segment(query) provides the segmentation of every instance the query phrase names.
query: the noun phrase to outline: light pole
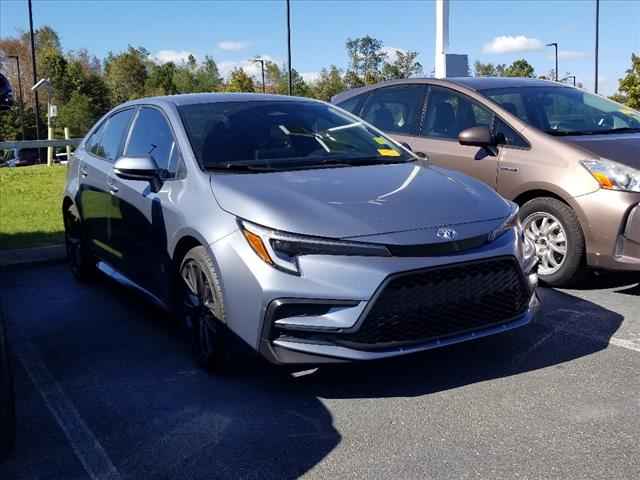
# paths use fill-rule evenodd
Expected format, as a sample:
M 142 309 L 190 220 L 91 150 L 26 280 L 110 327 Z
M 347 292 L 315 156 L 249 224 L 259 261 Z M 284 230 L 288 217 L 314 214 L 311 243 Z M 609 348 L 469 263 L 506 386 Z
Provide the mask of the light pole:
M 287 36 L 288 58 L 288 94 L 291 96 L 293 93 L 292 67 L 291 64 L 291 32 L 290 9 L 290 0 L 286 0 L 286 8 L 287 32 Z
M 265 61 L 266 60 L 257 58 L 252 61 L 261 64 L 262 84 L 262 88 L 263 94 L 266 93 L 265 80 Z
M 53 130 L 51 126 L 51 115 L 52 111 L 51 106 L 51 97 L 52 85 L 49 79 L 44 79 L 44 78 L 39 81 L 32 87 L 32 91 L 36 94 L 38 89 L 45 88 L 47 92 L 47 121 L 48 139 L 51 140 L 53 139 Z M 47 165 L 50 166 L 53 164 L 53 147 L 47 147 Z
M 553 42 L 546 45 L 547 46 L 553 46 L 555 49 L 555 80 L 557 83 L 558 79 L 558 44 L 557 42 Z
M 33 26 L 32 5 L 31 0 L 28 0 L 29 23 L 30 27 L 31 58 L 32 60 L 32 78 L 34 86 L 37 82 L 37 71 L 36 62 L 35 43 Z M 36 140 L 40 139 L 40 130 L 39 126 L 40 120 L 40 112 L 39 107 L 38 94 L 36 90 L 34 93 L 34 108 L 36 119 L 35 117 Z
M 25 135 L 24 114 L 23 94 L 22 90 L 21 73 L 20 65 L 19 56 L 16 55 L 12 56 L 8 56 L 8 58 L 16 59 L 17 69 L 18 87 L 19 97 L 20 117 L 21 121 L 22 141 L 26 139 Z
M 594 86 L 594 90 L 597 95 L 598 92 L 598 82 L 599 56 L 598 58 L 599 52 L 599 0 L 596 0 L 595 31 L 595 73 Z

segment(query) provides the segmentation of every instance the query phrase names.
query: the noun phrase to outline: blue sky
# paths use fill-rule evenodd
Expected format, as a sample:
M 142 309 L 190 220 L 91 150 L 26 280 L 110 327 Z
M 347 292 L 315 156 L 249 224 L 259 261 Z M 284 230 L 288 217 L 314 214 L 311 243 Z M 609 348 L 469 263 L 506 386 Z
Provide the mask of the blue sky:
M 281 63 L 286 57 L 285 14 L 284 0 L 249 1 L 105 0 L 84 1 L 58 0 L 33 0 L 35 26 L 49 24 L 58 31 L 65 49 L 87 49 L 101 59 L 110 51 L 118 52 L 131 45 L 144 47 L 162 59 L 180 58 L 190 51 L 200 58 L 207 54 L 211 55 L 225 72 L 259 54 Z M 560 44 L 560 73 L 574 73 L 587 89 L 593 86 L 595 0 L 451 0 L 451 53 L 468 53 L 471 62 L 478 60 L 504 64 L 525 56 L 540 75 L 553 68 L 552 48 L 543 48 L 544 43 L 556 41 Z M 345 39 L 369 34 L 382 40 L 387 47 L 418 51 L 426 74 L 433 70 L 435 6 L 432 1 L 372 0 L 292 0 L 292 21 L 293 67 L 311 79 L 322 67 L 335 64 L 344 69 L 348 61 L 344 47 Z M 617 89 L 617 81 L 629 67 L 631 52 L 640 53 L 640 0 L 601 0 L 600 80 L 601 92 L 609 94 Z M 28 28 L 26 0 L 0 0 L 0 35 L 5 38 Z

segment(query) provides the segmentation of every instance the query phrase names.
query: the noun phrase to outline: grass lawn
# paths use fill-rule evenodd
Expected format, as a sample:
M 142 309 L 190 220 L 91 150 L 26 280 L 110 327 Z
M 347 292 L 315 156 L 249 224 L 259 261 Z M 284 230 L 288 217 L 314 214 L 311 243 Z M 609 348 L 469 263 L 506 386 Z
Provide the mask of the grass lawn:
M 66 172 L 66 166 L 31 166 L 15 168 L 0 168 L 0 249 L 13 249 L 55 244 L 63 242 L 63 226 L 61 212 L 61 204 Z

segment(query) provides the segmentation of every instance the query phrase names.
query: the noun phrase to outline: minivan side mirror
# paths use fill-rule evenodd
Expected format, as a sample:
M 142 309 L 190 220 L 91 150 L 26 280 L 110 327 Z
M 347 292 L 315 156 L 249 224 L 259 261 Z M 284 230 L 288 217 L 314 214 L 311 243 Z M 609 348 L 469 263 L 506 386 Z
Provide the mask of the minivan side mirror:
M 148 181 L 155 192 L 159 189 L 161 182 L 161 172 L 152 158 L 147 156 L 133 157 L 123 156 L 116 161 L 113 168 L 116 176 L 123 179 L 129 180 Z
M 496 146 L 496 140 L 487 126 L 477 126 L 468 128 L 460 132 L 458 136 L 458 140 L 461 145 L 470 146 L 482 147 L 484 148 Z

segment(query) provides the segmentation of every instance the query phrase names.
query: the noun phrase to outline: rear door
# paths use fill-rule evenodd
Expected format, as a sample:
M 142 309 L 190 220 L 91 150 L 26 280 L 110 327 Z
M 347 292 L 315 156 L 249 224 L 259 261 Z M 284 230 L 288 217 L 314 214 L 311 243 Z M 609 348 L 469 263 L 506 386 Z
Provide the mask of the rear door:
M 165 282 L 168 266 L 167 239 L 163 203 L 169 202 L 175 181 L 181 177 L 181 156 L 168 120 L 160 109 L 146 106 L 140 108 L 135 119 L 123 155 L 133 157 L 151 157 L 161 172 L 163 184 L 159 192 L 153 192 L 148 181 L 126 180 L 113 175 L 112 181 L 117 189 L 113 196 L 118 205 L 119 219 L 114 220 L 110 240 L 123 255 L 122 262 L 123 271 L 136 282 L 160 296 L 164 295 Z
M 407 143 L 413 148 L 419 132 L 419 124 L 427 88 L 425 84 L 403 84 L 379 88 L 369 93 L 361 109 L 361 118 L 389 134 L 396 140 L 402 143 Z
M 111 178 L 113 164 L 118 156 L 122 147 L 124 136 L 127 131 L 135 109 L 129 108 L 112 114 L 96 131 L 87 142 L 86 150 L 80 161 L 80 175 L 81 179 L 80 198 L 80 203 L 82 214 L 92 246 L 98 256 L 112 264 L 117 265 L 122 258 L 122 254 L 111 242 L 111 230 L 114 220 L 118 220 L 121 215 L 113 198 L 114 188 Z

